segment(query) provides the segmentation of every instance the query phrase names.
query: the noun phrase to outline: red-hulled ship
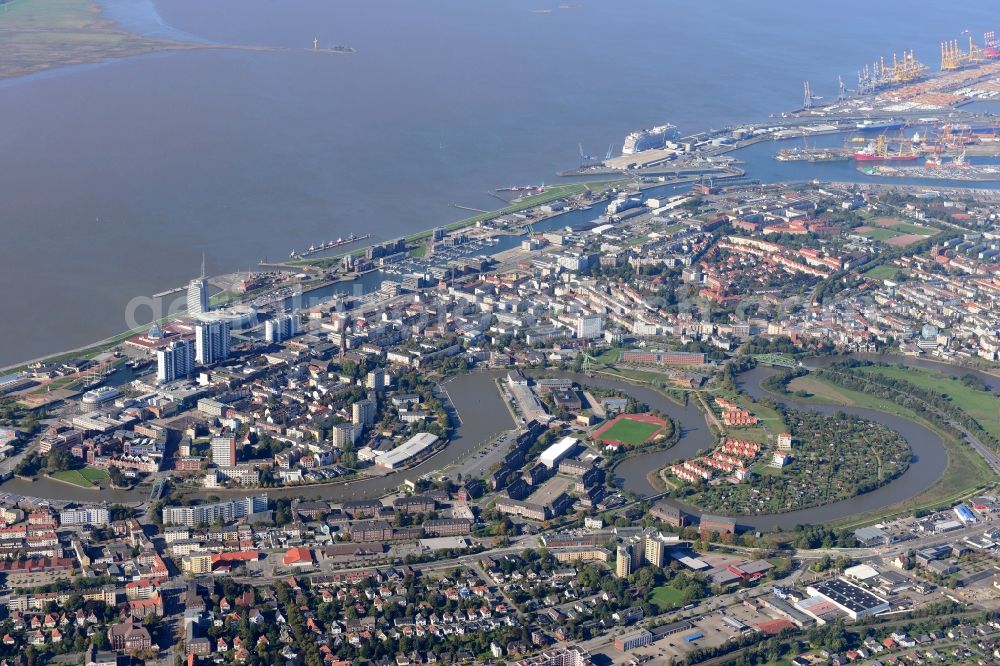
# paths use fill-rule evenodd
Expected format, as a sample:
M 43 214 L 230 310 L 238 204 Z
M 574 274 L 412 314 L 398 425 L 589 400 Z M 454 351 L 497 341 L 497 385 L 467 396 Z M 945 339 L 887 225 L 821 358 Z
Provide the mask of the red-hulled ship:
M 996 59 L 1000 58 L 1000 41 L 997 40 L 994 31 L 989 31 L 984 34 L 985 47 L 983 53 L 986 58 L 992 59 Z

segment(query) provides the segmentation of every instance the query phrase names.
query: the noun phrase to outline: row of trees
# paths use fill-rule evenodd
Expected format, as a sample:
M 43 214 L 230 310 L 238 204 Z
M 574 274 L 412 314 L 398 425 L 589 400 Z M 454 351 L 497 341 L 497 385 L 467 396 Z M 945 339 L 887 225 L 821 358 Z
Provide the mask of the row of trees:
M 852 359 L 833 364 L 828 368 L 817 372 L 818 376 L 845 388 L 863 392 L 887 399 L 901 406 L 923 413 L 936 424 L 947 429 L 953 429 L 948 420 L 953 420 L 972 433 L 995 450 L 1000 451 L 1000 440 L 987 431 L 971 416 L 942 393 L 920 387 L 908 381 L 884 376 L 874 373 L 866 373 L 860 375 L 853 371 L 867 367 L 889 367 L 885 364 Z M 934 409 L 924 410 L 924 404 L 929 405 Z

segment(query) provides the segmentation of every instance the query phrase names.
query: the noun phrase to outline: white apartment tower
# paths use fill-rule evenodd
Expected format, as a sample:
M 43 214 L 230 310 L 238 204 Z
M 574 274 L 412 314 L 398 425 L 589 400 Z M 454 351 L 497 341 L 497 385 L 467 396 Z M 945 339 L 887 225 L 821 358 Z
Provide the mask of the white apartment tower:
M 193 341 L 187 340 L 180 340 L 173 342 L 165 348 L 157 351 L 157 382 L 161 384 L 170 382 L 182 377 L 187 377 L 193 372 L 195 361 L 195 345 Z
M 229 322 L 221 321 L 215 322 L 202 323 L 196 326 L 196 361 L 201 364 L 211 364 L 227 359 L 230 353 L 231 335 Z
M 298 314 L 293 312 L 292 314 L 276 316 L 265 323 L 265 340 L 269 343 L 279 343 L 284 340 L 294 337 L 299 334 L 298 325 Z

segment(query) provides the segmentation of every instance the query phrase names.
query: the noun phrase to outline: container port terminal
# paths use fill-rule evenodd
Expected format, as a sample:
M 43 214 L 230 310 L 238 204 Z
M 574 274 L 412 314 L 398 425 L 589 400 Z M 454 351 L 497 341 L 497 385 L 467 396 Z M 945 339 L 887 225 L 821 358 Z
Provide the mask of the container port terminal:
M 866 140 L 860 150 L 847 148 L 787 149 L 778 154 L 779 161 L 833 161 L 915 161 L 926 153 L 952 149 L 960 139 L 969 156 L 1000 156 L 1000 126 L 993 117 L 961 110 L 971 102 L 1000 99 L 1000 46 L 993 32 L 986 32 L 980 47 L 971 35 L 965 44 L 953 39 L 940 43 L 940 63 L 936 72 L 918 60 L 913 49 L 887 57 L 883 56 L 859 68 L 856 87 L 849 90 L 842 76 L 838 80 L 838 96 L 821 104 L 808 81 L 803 83 L 803 101 L 800 108 L 763 121 L 681 136 L 671 124 L 630 133 L 625 139 L 619 156 L 611 149 L 603 161 L 584 154 L 581 146 L 581 166 L 561 172 L 559 176 L 605 176 L 617 173 L 654 176 L 680 175 L 694 171 L 724 179 L 731 162 L 711 163 L 726 154 L 761 142 L 844 134 L 860 134 Z

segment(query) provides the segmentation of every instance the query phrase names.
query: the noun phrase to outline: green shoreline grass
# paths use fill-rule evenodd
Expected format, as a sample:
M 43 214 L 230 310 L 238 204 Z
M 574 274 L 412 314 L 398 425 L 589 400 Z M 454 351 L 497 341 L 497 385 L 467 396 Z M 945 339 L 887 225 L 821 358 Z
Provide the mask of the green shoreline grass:
M 49 475 L 53 479 L 80 487 L 86 489 L 97 489 L 100 482 L 105 481 L 110 479 L 109 474 L 103 470 L 91 468 L 86 468 L 78 470 L 69 470 L 54 472 Z
M 129 57 L 166 50 L 205 48 L 200 45 L 150 38 L 128 32 L 102 15 L 99 0 L 16 0 L 0 5 L 0 79 L 11 78 L 62 67 Z
M 873 373 L 896 380 L 905 381 L 918 387 L 940 393 L 978 422 L 987 431 L 1000 439 L 1000 397 L 990 392 L 978 390 L 967 386 L 958 379 L 938 373 L 931 370 L 906 366 L 905 368 L 894 366 L 884 367 L 877 366 L 859 368 L 863 373 Z

